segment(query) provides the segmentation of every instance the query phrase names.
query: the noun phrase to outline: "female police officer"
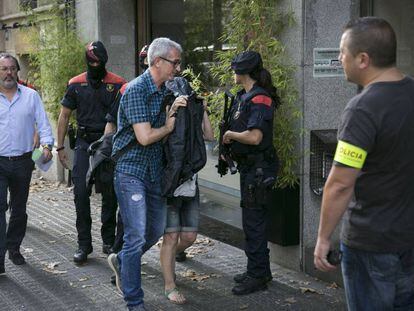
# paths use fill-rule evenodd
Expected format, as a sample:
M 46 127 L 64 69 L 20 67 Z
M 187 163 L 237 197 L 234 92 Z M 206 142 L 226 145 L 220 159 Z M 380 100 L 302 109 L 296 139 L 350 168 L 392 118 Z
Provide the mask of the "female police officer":
M 270 73 L 264 68 L 260 54 L 253 51 L 246 51 L 239 54 L 233 59 L 231 66 L 235 73 L 234 78 L 236 84 L 240 84 L 244 88 L 236 94 L 236 98 L 230 112 L 230 129 L 223 135 L 223 143 L 229 144 L 232 158 L 237 162 L 237 167 L 240 173 L 240 181 L 242 216 L 243 229 L 245 234 L 245 252 L 248 259 L 246 272 L 235 276 L 234 279 L 237 284 L 231 291 L 236 295 L 243 295 L 267 288 L 267 284 L 272 278 L 269 261 L 269 251 L 267 247 L 266 226 L 266 204 L 267 200 L 266 195 L 269 190 L 275 183 L 278 166 L 278 161 L 273 144 L 273 119 L 274 111 L 279 103 L 275 88 L 272 84 Z

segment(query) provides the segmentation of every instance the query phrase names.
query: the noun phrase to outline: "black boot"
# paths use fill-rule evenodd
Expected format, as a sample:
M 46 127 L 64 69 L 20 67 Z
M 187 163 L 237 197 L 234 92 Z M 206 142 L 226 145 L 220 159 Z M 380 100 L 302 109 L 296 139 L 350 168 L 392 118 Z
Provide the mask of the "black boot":
M 111 275 L 110 280 L 110 281 L 112 285 L 116 285 L 116 276 L 115 274 Z
M 238 274 L 234 276 L 233 280 L 237 283 L 243 283 L 244 281 L 247 277 L 247 272 L 243 272 L 245 273 Z M 270 275 L 271 276 L 267 276 L 263 278 L 266 282 L 266 283 L 271 281 L 273 277 Z
M 78 249 L 78 251 L 74 254 L 73 259 L 74 262 L 78 264 L 81 264 L 86 262 L 87 261 L 87 257 L 91 252 L 92 254 L 92 248 L 90 248 L 85 250 L 83 249 Z
M 233 287 L 232 291 L 234 295 L 244 295 L 252 293 L 260 290 L 264 290 L 267 289 L 267 284 L 266 286 L 267 280 L 266 282 L 267 278 L 253 278 L 247 275 L 245 279 L 242 284 L 241 282 L 240 284 Z
M 186 258 L 186 253 L 184 250 L 183 252 L 177 253 L 175 257 L 175 261 L 177 262 L 181 262 L 185 261 L 187 257 Z
M 25 264 L 25 259 L 21 254 L 19 250 L 10 250 L 8 251 L 9 255 L 9 259 L 13 262 L 13 264 L 17 265 L 21 265 Z
M 112 249 L 112 245 L 107 244 L 103 244 L 102 249 L 102 251 L 103 253 L 108 255 L 112 253 L 113 252 Z

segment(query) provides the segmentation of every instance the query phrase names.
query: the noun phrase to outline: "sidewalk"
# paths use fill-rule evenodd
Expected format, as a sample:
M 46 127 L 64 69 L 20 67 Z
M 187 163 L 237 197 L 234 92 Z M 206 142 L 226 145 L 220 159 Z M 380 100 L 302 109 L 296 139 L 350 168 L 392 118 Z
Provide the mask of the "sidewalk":
M 76 247 L 75 212 L 71 189 L 34 178 L 29 199 L 28 209 L 29 221 L 26 235 L 21 249 L 27 263 L 22 266 L 15 266 L 6 258 L 6 274 L 0 277 L 0 310 L 48 310 L 127 310 L 122 297 L 109 281 L 111 273 L 106 261 L 106 256 L 101 251 L 99 201 L 99 196 L 91 198 L 92 208 L 94 251 L 89 257 L 87 264 L 78 267 L 71 260 Z M 268 290 L 245 296 L 235 296 L 230 292 L 233 285 L 232 276 L 244 270 L 246 262 L 244 254 L 241 250 L 201 235 L 195 246 L 189 250 L 190 259 L 182 263 L 177 263 L 177 283 L 188 301 L 185 305 L 178 306 L 167 301 L 163 294 L 163 284 L 159 261 L 159 247 L 155 246 L 143 256 L 142 277 L 146 307 L 150 310 L 256 310 L 346 310 L 343 290 L 300 273 L 272 264 L 273 279 Z

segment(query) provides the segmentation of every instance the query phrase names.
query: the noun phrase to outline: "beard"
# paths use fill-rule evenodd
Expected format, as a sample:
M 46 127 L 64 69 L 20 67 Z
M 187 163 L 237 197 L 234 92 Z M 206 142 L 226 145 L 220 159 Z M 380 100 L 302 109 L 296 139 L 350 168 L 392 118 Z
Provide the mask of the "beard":
M 1 86 L 9 90 L 15 88 L 17 84 L 17 79 L 14 77 L 12 77 L 8 76 L 0 82 Z

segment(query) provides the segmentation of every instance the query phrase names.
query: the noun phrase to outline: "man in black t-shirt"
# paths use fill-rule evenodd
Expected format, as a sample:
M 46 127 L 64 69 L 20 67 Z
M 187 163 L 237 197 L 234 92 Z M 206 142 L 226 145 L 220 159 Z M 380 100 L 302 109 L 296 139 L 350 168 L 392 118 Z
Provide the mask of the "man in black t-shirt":
M 349 81 L 362 86 L 363 90 L 348 103 L 342 115 L 338 135 L 338 144 L 332 169 L 325 185 L 317 243 L 314 254 L 314 264 L 320 270 L 328 272 L 336 268 L 327 261 L 327 255 L 330 249 L 330 236 L 345 212 L 341 235 L 342 269 L 348 306 L 348 310 L 414 310 L 414 125 L 414 80 L 410 77 L 404 76 L 396 67 L 396 38 L 392 27 L 382 19 L 374 17 L 366 17 L 348 23 L 342 36 L 340 47 L 340 57 L 346 76 Z

